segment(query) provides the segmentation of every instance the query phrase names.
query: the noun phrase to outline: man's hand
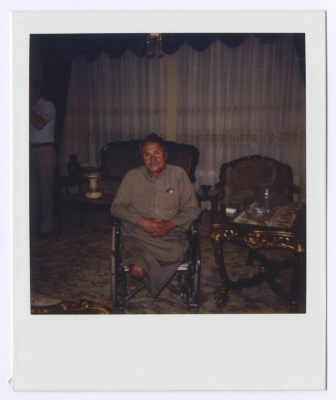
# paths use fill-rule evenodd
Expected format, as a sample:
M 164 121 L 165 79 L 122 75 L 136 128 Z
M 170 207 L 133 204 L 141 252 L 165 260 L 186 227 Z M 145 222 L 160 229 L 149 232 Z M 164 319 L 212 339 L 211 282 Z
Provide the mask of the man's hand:
M 160 229 L 162 220 L 160 219 L 154 219 L 150 218 L 140 217 L 137 222 L 138 227 L 139 226 L 148 233 L 152 236 L 156 236 Z
M 156 219 L 141 217 L 140 217 L 136 224 L 139 226 L 153 237 L 157 237 L 161 238 L 165 236 L 175 227 L 175 223 L 171 220 L 165 221 L 162 219 L 156 218 Z
M 176 226 L 174 222 L 170 220 L 164 221 L 165 220 L 154 219 L 155 222 L 156 220 L 159 224 L 159 230 L 155 235 L 153 234 L 150 236 L 155 236 L 161 238 L 165 236 Z

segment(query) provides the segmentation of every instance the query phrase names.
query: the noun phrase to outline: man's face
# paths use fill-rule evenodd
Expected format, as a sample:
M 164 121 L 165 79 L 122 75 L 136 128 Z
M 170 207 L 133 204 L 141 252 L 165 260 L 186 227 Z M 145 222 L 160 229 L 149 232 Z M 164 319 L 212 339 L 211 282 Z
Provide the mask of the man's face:
M 156 143 L 151 143 L 149 142 L 144 145 L 142 149 L 142 155 L 145 167 L 148 171 L 154 178 L 158 179 L 164 169 L 167 158 L 167 155 L 163 147 Z

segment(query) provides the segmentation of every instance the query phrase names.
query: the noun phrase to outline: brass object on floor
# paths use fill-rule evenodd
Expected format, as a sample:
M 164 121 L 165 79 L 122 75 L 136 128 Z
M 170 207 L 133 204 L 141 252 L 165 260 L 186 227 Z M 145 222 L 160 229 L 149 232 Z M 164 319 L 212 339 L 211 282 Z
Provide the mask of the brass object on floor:
M 87 300 L 80 300 L 76 301 L 63 301 L 57 304 L 46 306 L 31 306 L 31 314 L 35 315 L 40 314 L 78 314 L 113 314 L 113 309 L 110 303 L 106 301 L 101 301 L 93 300 L 95 301 Z

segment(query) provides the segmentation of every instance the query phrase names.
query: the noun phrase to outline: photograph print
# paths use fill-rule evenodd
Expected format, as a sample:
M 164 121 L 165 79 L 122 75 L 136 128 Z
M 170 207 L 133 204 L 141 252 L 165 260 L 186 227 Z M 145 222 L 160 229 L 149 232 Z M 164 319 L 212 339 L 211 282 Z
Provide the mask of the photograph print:
M 88 34 L 30 34 L 29 99 L 30 280 L 31 314 L 282 314 L 306 312 L 306 132 L 305 33 L 184 33 Z

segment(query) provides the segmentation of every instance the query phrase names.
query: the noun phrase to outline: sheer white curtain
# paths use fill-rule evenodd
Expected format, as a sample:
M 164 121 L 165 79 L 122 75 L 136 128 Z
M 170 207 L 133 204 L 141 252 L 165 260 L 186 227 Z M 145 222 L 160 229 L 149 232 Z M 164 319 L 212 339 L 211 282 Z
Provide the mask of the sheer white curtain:
M 244 156 L 256 154 L 269 156 L 291 165 L 296 182 L 301 188 L 301 201 L 305 201 L 306 150 L 305 145 L 305 86 L 301 75 L 292 37 L 285 35 L 275 44 L 264 44 L 254 37 L 247 39 L 238 48 L 229 48 L 217 40 L 205 52 L 198 52 L 185 45 L 177 53 L 178 79 L 177 142 L 191 143 L 199 148 L 201 154 L 197 172 L 196 189 L 202 184 L 214 185 L 217 181 L 221 164 Z
M 167 90 L 166 85 L 166 58 L 152 60 L 146 57 L 138 57 L 130 51 L 126 51 L 120 59 L 114 60 L 104 53 L 100 54 L 96 60 L 92 62 L 86 61 L 82 56 L 78 56 L 73 60 L 65 120 L 60 152 L 60 167 L 61 173 L 66 174 L 66 165 L 69 160 L 69 154 L 78 154 L 78 159 L 82 166 L 100 166 L 99 152 L 102 146 L 111 141 L 143 138 L 153 131 L 165 139 Z
M 176 142 L 193 144 L 200 149 L 200 160 L 197 171 L 196 190 L 202 184 L 214 185 L 217 181 L 221 164 L 243 156 L 257 154 L 274 158 L 291 165 L 296 182 L 301 188 L 300 201 L 305 201 L 306 150 L 305 145 L 305 87 L 300 71 L 292 35 L 283 35 L 279 41 L 273 44 L 265 44 L 252 36 L 236 48 L 230 48 L 217 40 L 204 52 L 195 51 L 188 45 L 181 46 L 176 55 L 177 71 L 177 81 L 169 83 L 171 94 L 176 92 L 177 103 Z M 161 59 L 140 58 L 128 50 L 119 60 L 113 60 L 103 52 L 93 63 L 78 55 L 73 61 L 63 136 L 61 144 L 60 165 L 61 173 L 65 173 L 69 154 L 78 154 L 78 159 L 83 166 L 99 166 L 99 149 L 110 141 L 142 138 L 153 131 L 166 138 L 168 93 L 167 88 L 167 61 L 170 56 L 166 55 Z

